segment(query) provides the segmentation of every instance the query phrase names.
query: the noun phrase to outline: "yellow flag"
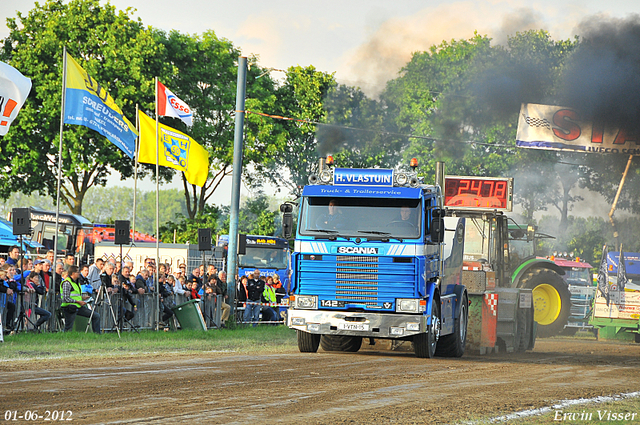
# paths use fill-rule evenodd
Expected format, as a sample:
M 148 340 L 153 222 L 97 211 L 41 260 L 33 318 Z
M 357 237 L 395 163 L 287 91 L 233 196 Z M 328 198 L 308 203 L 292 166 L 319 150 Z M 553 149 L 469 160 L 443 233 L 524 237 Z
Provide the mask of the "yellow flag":
M 202 188 L 208 178 L 209 160 L 207 151 L 193 139 L 187 135 L 166 125 L 159 123 L 157 144 L 155 131 L 156 121 L 140 111 L 139 115 L 140 127 L 140 148 L 138 161 L 143 163 L 156 164 L 156 149 L 160 146 L 159 165 L 168 167 L 183 171 L 188 182 Z

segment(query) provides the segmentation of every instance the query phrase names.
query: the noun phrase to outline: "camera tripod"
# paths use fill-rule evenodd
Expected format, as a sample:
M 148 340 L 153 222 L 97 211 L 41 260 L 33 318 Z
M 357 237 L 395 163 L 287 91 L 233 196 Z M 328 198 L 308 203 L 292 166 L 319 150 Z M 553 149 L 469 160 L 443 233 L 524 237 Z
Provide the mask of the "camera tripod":
M 18 316 L 14 320 L 15 325 L 12 332 L 16 334 L 24 330 L 25 322 L 26 321 L 31 324 L 36 331 L 40 334 L 40 330 L 36 326 L 34 322 L 27 316 L 25 312 L 24 301 L 24 288 L 18 292 L 17 297 L 19 311 Z M 21 279 L 24 280 L 24 274 Z M 22 286 L 25 284 L 21 282 Z
M 106 288 L 105 284 L 101 282 L 101 284 L 98 290 L 93 307 L 91 310 L 91 314 L 84 333 L 87 333 L 91 325 L 93 316 L 95 311 L 102 303 L 106 297 L 110 312 L 116 325 L 116 329 L 119 337 L 120 337 L 120 329 L 117 325 L 117 320 L 114 312 L 112 303 L 111 302 L 111 298 Z

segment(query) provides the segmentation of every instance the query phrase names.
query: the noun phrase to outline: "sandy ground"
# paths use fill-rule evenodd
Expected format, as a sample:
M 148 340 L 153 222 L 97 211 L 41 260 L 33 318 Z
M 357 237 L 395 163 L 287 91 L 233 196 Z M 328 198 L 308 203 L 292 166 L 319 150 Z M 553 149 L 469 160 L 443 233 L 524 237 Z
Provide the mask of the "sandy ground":
M 4 413 L 15 411 L 17 417 L 28 411 L 36 411 L 44 418 L 38 421 L 19 420 L 15 422 L 47 423 L 44 416 L 62 411 L 77 424 L 116 423 L 172 424 L 177 423 L 312 423 L 323 424 L 346 423 L 450 423 L 548 406 L 559 400 L 611 395 L 640 390 L 640 344 L 565 339 L 537 340 L 535 351 L 521 354 L 466 355 L 459 359 L 417 359 L 409 352 L 368 349 L 355 353 L 327 353 L 243 354 L 204 352 L 200 355 L 176 355 L 137 357 L 131 359 L 90 361 L 48 360 L 2 365 L 0 396 Z

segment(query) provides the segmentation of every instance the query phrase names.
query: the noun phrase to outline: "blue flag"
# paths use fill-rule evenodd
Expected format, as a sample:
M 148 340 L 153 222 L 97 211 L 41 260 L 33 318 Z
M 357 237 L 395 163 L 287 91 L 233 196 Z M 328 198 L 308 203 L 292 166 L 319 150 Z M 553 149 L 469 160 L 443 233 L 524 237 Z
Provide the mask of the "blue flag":
M 111 96 L 67 53 L 66 80 L 66 98 L 64 116 L 64 123 L 69 124 L 81 125 L 92 129 L 100 133 L 119 148 L 133 160 L 135 149 L 135 141 L 138 134 L 134 126 L 124 115 Z

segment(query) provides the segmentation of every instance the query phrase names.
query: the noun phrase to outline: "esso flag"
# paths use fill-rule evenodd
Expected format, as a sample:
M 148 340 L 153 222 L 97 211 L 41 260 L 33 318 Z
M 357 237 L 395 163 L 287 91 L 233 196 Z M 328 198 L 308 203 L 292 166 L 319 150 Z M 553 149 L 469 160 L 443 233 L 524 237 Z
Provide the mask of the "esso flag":
M 157 95 L 157 108 L 159 116 L 168 116 L 181 119 L 187 126 L 192 126 L 193 113 L 188 105 L 176 96 L 160 82 L 158 80 Z
M 6 135 L 12 122 L 16 117 L 19 111 L 23 105 L 31 89 L 32 84 L 30 79 L 24 76 L 17 70 L 4 62 L 0 62 L 0 136 Z

